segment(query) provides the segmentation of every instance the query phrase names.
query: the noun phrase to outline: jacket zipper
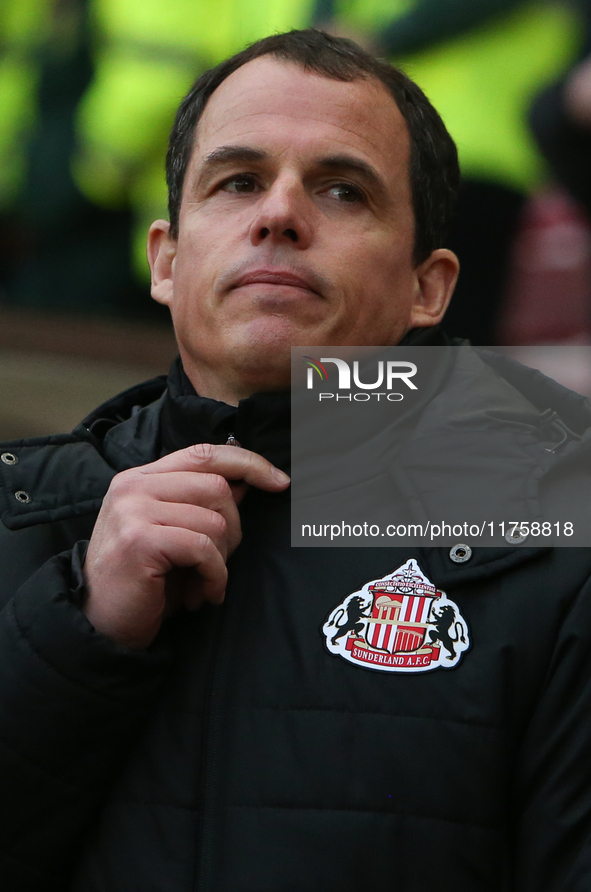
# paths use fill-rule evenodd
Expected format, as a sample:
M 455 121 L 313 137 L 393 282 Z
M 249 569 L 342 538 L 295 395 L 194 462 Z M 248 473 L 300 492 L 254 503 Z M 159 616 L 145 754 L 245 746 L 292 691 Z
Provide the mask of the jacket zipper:
M 220 839 L 219 826 L 222 807 L 220 796 L 224 723 L 228 711 L 224 693 L 228 690 L 227 680 L 231 659 L 231 646 L 242 606 L 240 597 L 234 597 L 230 593 L 221 609 L 212 656 L 213 666 L 210 685 L 209 706 L 204 748 L 202 829 L 199 859 L 196 874 L 195 892 L 218 892 L 214 876 L 214 863 L 215 847 Z M 233 572 L 239 577 L 241 590 L 248 586 L 247 561 L 239 561 Z
M 195 892 L 201 892 L 212 887 L 214 845 L 219 807 L 216 798 L 216 788 L 218 784 L 219 761 L 220 757 L 219 746 L 221 735 L 222 712 L 220 706 L 223 683 L 223 674 L 226 639 L 225 630 L 227 623 L 227 604 L 221 608 L 216 633 L 216 641 L 212 652 L 213 668 L 211 675 L 207 723 L 206 727 L 203 763 L 203 798 L 201 840 L 196 873 Z

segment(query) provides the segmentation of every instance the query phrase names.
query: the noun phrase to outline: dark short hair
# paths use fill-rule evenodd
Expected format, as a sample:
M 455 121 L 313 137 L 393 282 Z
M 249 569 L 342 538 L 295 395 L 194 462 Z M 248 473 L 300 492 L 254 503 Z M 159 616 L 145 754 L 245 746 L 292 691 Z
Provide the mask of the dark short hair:
M 171 132 L 166 162 L 166 169 L 169 199 L 170 235 L 178 238 L 179 215 L 184 178 L 194 145 L 196 126 L 211 95 L 228 76 L 245 64 L 261 56 L 270 55 L 280 60 L 297 63 L 305 69 L 335 80 L 350 81 L 360 78 L 373 77 L 382 82 L 391 94 L 407 123 L 410 139 L 410 181 L 415 222 L 415 237 L 413 261 L 418 265 L 443 244 L 453 212 L 459 186 L 459 168 L 456 148 L 439 115 L 420 88 L 403 72 L 387 62 L 375 58 L 350 40 L 333 36 L 317 29 L 306 29 L 265 37 L 201 75 L 181 103 Z

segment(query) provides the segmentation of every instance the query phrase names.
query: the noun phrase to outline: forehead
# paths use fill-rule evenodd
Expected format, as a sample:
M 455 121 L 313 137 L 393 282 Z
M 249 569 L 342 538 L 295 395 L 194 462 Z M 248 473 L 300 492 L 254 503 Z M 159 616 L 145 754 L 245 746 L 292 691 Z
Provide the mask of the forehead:
M 339 81 L 305 70 L 296 63 L 280 61 L 270 56 L 264 56 L 247 63 L 227 78 L 212 95 L 199 122 L 193 160 L 197 163 L 216 146 L 238 144 L 290 145 L 296 152 L 312 143 L 321 151 L 336 153 L 342 150 L 352 151 L 389 176 L 399 179 L 401 171 L 408 171 L 409 139 L 407 125 L 392 96 L 381 82 L 373 77 L 359 78 L 349 82 Z

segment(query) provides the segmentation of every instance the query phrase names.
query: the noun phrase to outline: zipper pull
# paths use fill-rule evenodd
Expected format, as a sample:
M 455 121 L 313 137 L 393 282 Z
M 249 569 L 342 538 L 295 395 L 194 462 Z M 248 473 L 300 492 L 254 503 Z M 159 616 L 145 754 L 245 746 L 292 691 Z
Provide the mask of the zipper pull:
M 232 431 L 229 434 L 225 445 L 227 445 L 239 447 L 241 446 L 240 442 L 236 439 Z

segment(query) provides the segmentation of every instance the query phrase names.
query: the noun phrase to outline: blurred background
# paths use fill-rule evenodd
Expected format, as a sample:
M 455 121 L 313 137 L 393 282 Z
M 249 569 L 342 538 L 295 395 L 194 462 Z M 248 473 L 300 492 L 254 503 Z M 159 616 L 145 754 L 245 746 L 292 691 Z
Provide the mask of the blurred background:
M 143 378 L 166 372 L 176 349 L 165 309 L 151 301 L 144 240 L 151 220 L 167 215 L 164 164 L 167 137 L 177 105 L 197 75 L 253 40 L 273 32 L 315 25 L 352 38 L 404 68 L 422 87 L 442 115 L 459 148 L 463 182 L 457 219 L 448 240 L 463 265 L 460 280 L 446 323 L 447 330 L 480 345 L 508 345 L 514 354 L 582 392 L 591 393 L 591 0 L 228 0 L 0 0 L 0 440 L 70 430 L 94 405 Z

